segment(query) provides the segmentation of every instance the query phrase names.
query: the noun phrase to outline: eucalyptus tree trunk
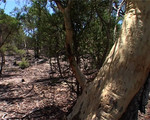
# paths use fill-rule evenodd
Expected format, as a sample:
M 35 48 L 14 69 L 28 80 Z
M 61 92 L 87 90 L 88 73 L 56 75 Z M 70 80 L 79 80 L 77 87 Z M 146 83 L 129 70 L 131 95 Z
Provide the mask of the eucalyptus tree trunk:
M 126 11 L 124 21 L 122 27 L 122 31 L 120 37 L 116 42 L 112 48 L 110 52 L 98 74 L 94 81 L 90 83 L 85 85 L 82 95 L 78 99 L 76 104 L 73 109 L 73 110 L 69 115 L 67 120 L 117 120 L 121 119 L 127 108 L 130 102 L 143 86 L 147 78 L 148 74 L 150 70 L 150 34 L 149 30 L 150 26 L 150 0 L 127 0 Z
M 55 0 L 53 0 L 57 5 L 59 9 L 62 13 L 64 17 L 64 20 L 66 32 L 66 47 L 68 58 L 70 63 L 70 67 L 72 68 L 73 73 L 74 73 L 77 80 L 82 88 L 84 88 L 85 87 L 86 79 L 85 77 L 79 68 L 79 67 L 75 59 L 75 58 L 73 50 L 73 33 L 74 31 L 72 27 L 71 17 L 70 13 L 71 15 L 71 11 L 72 3 L 74 1 L 70 0 L 68 2 L 67 7 L 64 7 L 61 3 L 61 1 Z

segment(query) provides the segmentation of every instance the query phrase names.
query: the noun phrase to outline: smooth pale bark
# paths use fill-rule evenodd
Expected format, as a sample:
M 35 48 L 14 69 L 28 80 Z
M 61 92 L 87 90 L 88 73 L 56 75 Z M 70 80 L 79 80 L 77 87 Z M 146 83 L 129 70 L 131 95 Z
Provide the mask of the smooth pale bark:
M 134 0 L 130 1 L 128 0 L 127 3 L 126 13 L 122 27 L 122 31 L 120 37 L 111 50 L 103 65 L 94 81 L 88 85 L 87 85 L 82 94 L 79 98 L 72 112 L 68 117 L 68 120 L 118 120 L 126 110 L 127 107 L 135 95 L 140 89 L 144 84 L 150 70 L 150 30 L 149 32 L 150 24 L 150 1 L 146 0 Z
M 77 80 L 82 88 L 84 88 L 86 79 L 82 72 L 80 70 L 75 59 L 75 57 L 73 51 L 73 30 L 71 21 L 70 16 L 70 10 L 67 8 L 66 8 L 64 13 L 64 17 L 66 32 L 66 47 L 67 51 L 70 64 L 71 67 L 73 72 L 74 73 Z
M 62 6 L 60 1 L 54 0 L 57 5 L 59 9 L 62 13 L 64 16 L 64 20 L 66 32 L 66 49 L 67 51 L 70 64 L 71 67 L 73 72 L 74 73 L 77 80 L 82 88 L 86 87 L 85 86 L 86 79 L 85 77 L 79 68 L 75 59 L 74 53 L 73 50 L 73 31 L 71 19 L 70 15 L 71 9 L 72 0 L 69 0 L 68 3 L 67 7 L 66 8 L 62 8 L 64 7 Z

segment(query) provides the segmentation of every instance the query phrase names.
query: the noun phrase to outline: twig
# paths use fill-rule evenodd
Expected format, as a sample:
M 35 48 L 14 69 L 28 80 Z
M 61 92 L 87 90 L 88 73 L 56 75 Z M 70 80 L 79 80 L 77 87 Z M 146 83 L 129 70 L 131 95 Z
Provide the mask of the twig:
M 6 117 L 8 113 L 4 113 L 4 115 L 2 117 L 3 120 L 8 120 L 4 117 Z

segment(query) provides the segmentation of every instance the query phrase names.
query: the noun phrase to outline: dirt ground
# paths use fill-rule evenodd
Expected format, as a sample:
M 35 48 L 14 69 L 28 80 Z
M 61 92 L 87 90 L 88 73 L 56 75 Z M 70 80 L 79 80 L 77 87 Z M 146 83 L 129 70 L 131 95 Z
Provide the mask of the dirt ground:
M 20 69 L 19 66 L 15 66 L 13 65 L 16 58 L 12 56 L 7 56 L 6 59 L 5 67 L 3 73 L 3 74 L 0 78 L 0 120 L 63 120 L 64 116 L 68 114 L 77 98 L 76 94 L 72 91 L 73 84 L 69 84 L 69 82 L 75 82 L 75 80 L 72 76 L 72 74 L 69 69 L 65 68 L 69 71 L 65 72 L 68 74 L 63 74 L 65 78 L 61 78 L 57 69 L 54 70 L 56 71 L 50 71 L 50 66 L 48 60 L 41 59 L 36 61 L 32 62 L 31 66 L 25 69 Z M 139 114 L 139 119 L 137 120 L 150 120 L 150 100 L 147 106 L 147 110 L 145 115 L 143 114 Z M 65 66 L 69 65 L 67 63 L 60 63 Z M 52 64 L 56 64 L 54 59 Z
M 65 77 L 63 78 L 59 77 L 59 75 L 58 70 L 54 72 L 50 71 L 50 66 L 48 62 L 42 59 L 35 62 L 29 67 L 25 69 L 20 69 L 19 66 L 14 66 L 12 62 L 16 59 L 12 56 L 7 56 L 3 74 L 0 78 L 0 120 L 4 119 L 7 120 L 59 120 L 63 119 L 63 118 L 69 111 L 76 99 L 76 95 L 75 93 L 71 91 L 71 87 L 69 85 L 67 81 L 73 82 L 74 78 L 71 76 Z M 40 62 L 43 60 L 45 62 Z

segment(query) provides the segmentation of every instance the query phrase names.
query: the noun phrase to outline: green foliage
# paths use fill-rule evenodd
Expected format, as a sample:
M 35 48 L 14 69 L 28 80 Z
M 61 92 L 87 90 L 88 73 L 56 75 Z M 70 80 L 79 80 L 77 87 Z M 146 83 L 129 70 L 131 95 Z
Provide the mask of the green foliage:
M 28 61 L 24 58 L 21 59 L 23 60 L 19 63 L 19 67 L 22 69 L 26 69 L 25 68 L 29 67 L 29 65 Z
M 18 49 L 14 44 L 12 47 L 12 44 L 8 44 L 2 47 L 5 51 L 9 51 L 9 53 L 16 54 L 20 56 L 22 59 L 25 54 L 26 53 L 25 50 L 21 49 Z
M 0 24 L 2 28 L 0 28 L 4 31 L 8 30 L 7 31 L 7 32 L 11 31 L 13 28 L 13 32 L 17 30 L 19 28 L 19 24 L 20 25 L 18 20 L 17 19 L 10 16 L 6 14 L 5 14 L 3 9 L 1 9 L 0 12 Z
M 17 54 L 22 57 L 24 56 L 26 52 L 24 51 L 26 50 L 19 49 L 15 46 L 13 46 L 12 50 Z
M 1 51 L 4 53 L 6 50 L 7 52 L 7 47 L 5 45 L 1 47 L 0 50 Z
M 30 6 L 25 6 L 20 10 L 15 11 L 16 16 L 18 19 L 5 15 L 3 10 L 1 10 L 0 15 L 0 24 L 5 28 L 9 29 L 14 28 L 18 30 L 18 32 L 12 35 L 10 45 L 14 46 L 13 51 L 23 57 L 25 53 L 23 49 L 31 49 L 35 51 L 35 54 L 43 55 L 50 58 L 56 56 L 56 53 L 65 55 L 65 30 L 64 19 L 62 13 L 58 9 L 55 3 L 45 0 L 30 0 Z M 93 66 L 97 66 L 99 64 L 103 62 L 108 52 L 113 44 L 113 33 L 114 27 L 118 21 L 116 22 L 114 13 L 112 13 L 109 0 L 104 0 L 100 1 L 96 0 L 95 1 L 87 0 L 89 1 L 81 0 L 74 0 L 73 2 L 71 12 L 70 10 L 73 30 L 73 43 L 74 53 L 76 57 L 79 57 L 89 55 L 92 60 Z M 64 9 L 67 5 L 68 0 L 60 0 Z M 117 24 L 117 29 L 120 30 L 121 26 Z M 54 10 L 53 12 L 50 12 L 50 8 Z M 22 26 L 18 28 L 21 22 Z M 5 23 L 6 25 L 8 27 L 5 27 Z
M 20 23 L 17 19 L 6 14 L 5 14 L 3 9 L 0 9 L 0 28 L 2 32 L 2 38 L 0 42 L 1 42 L 1 46 L 5 46 L 5 47 L 9 44 L 14 43 L 16 42 L 17 44 L 17 39 L 18 37 L 16 36 L 19 36 L 21 32 L 17 33 L 18 30 L 22 28 L 20 28 Z

